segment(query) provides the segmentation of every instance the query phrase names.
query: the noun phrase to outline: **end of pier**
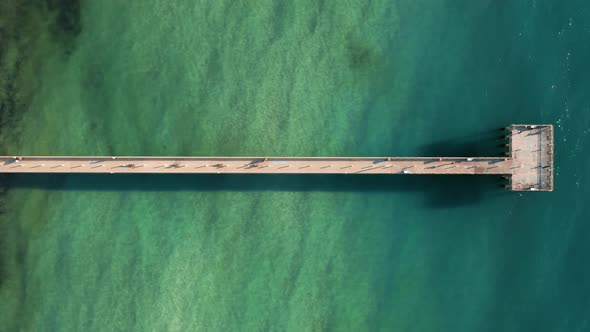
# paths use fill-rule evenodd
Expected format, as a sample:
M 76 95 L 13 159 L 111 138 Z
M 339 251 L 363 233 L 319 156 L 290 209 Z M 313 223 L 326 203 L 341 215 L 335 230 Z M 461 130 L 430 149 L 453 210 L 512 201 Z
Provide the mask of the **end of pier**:
M 533 125 L 515 124 L 506 128 L 508 134 L 509 146 L 510 148 L 508 153 L 512 162 L 509 188 L 513 191 L 553 191 L 554 169 L 553 163 L 554 159 L 554 130 L 553 125 Z

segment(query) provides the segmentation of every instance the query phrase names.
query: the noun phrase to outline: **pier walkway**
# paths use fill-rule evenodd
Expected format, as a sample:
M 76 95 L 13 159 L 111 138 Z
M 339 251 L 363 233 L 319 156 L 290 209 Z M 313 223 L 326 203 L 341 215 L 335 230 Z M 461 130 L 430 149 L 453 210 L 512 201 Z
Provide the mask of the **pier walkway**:
M 553 190 L 553 127 L 545 125 L 530 126 L 524 125 L 515 125 L 506 128 L 509 151 L 505 157 L 162 157 L 126 156 L 0 156 L 0 173 L 185 173 L 242 174 L 410 174 L 471 175 L 482 174 L 511 176 L 510 189 L 517 191 L 530 190 L 549 191 Z

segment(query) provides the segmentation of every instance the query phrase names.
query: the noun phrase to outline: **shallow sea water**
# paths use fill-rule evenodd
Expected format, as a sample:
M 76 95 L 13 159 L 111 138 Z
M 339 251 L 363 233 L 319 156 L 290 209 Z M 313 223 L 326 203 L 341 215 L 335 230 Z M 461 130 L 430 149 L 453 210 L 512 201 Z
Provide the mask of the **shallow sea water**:
M 35 78 L 40 82 L 26 108 L 4 130 L 1 155 L 253 155 L 336 156 L 493 155 L 502 153 L 499 128 L 512 123 L 552 123 L 556 125 L 556 190 L 552 193 L 519 194 L 503 191 L 500 180 L 490 177 L 151 175 L 12 175 L 1 178 L 4 189 L 0 222 L 0 330 L 95 330 L 156 331 L 218 330 L 559 331 L 590 331 L 590 250 L 587 200 L 590 108 L 585 92 L 589 90 L 590 48 L 590 5 L 583 1 L 373 1 L 174 1 L 123 1 L 81 1 L 78 30 L 69 42 L 39 43 L 42 67 Z

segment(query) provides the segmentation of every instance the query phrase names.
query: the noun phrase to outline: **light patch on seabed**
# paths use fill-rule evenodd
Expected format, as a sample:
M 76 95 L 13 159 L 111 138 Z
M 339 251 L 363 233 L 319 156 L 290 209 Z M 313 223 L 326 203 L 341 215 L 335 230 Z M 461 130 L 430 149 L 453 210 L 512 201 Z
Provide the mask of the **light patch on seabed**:
M 56 176 L 16 177 L 4 201 L 1 225 L 0 330 L 24 330 L 374 330 L 385 329 L 416 330 L 572 330 L 583 325 L 587 282 L 585 230 L 583 200 L 588 170 L 562 153 L 557 196 L 515 196 L 490 188 L 494 182 L 342 177 L 112 177 Z M 500 144 L 490 135 L 478 133 L 515 119 L 550 122 L 559 118 L 563 138 L 577 143 L 576 134 L 587 129 L 582 93 L 569 97 L 569 89 L 587 82 L 566 72 L 587 72 L 577 58 L 589 52 L 578 42 L 566 67 L 558 67 L 564 39 L 577 32 L 571 28 L 552 38 L 566 12 L 544 17 L 549 1 L 536 3 L 546 9 L 486 2 L 379 1 L 365 2 L 296 1 L 291 3 L 161 1 L 86 1 L 82 10 L 82 29 L 68 55 L 47 56 L 38 72 L 40 83 L 20 124 L 2 133 L 15 135 L 25 144 L 3 143 L 7 154 L 256 155 L 422 155 L 430 143 L 439 148 L 472 148 L 471 144 L 450 147 L 446 139 L 474 141 L 475 146 Z M 530 21 L 528 44 L 516 39 L 519 24 Z M 553 113 L 568 97 L 568 115 Z M 563 77 L 551 96 L 547 92 L 556 77 Z M 573 152 L 582 156 L 587 147 L 580 143 Z

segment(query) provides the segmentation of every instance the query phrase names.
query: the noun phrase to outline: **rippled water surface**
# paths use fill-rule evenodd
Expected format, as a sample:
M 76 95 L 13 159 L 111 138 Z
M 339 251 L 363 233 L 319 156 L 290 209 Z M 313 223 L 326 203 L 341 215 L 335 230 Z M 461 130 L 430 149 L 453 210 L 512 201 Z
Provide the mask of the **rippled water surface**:
M 590 152 L 590 78 L 590 4 L 585 1 L 398 0 L 298 1 L 97 1 L 53 0 L 34 5 L 8 0 L 0 3 L 0 155 L 251 155 L 338 156 L 489 155 L 502 153 L 499 128 L 512 123 L 552 123 L 556 125 L 556 192 L 524 194 L 505 192 L 499 179 L 488 177 L 155 175 L 15 175 L 1 177 L 0 256 L 0 330 L 209 331 L 267 330 L 520 331 L 590 331 L 590 211 L 587 206 Z

